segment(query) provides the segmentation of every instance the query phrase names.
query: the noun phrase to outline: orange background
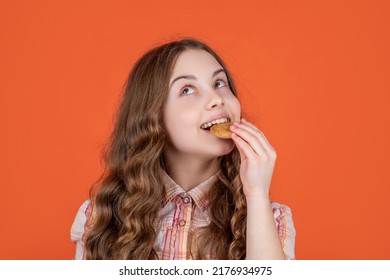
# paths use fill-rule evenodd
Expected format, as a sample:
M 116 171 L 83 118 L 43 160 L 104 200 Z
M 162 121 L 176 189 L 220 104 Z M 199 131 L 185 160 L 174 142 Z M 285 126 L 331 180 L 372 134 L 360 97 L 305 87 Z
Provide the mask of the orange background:
M 78 208 L 87 197 L 89 188 L 102 170 L 99 158 L 102 147 L 109 133 L 122 86 L 135 60 L 148 49 L 160 43 L 183 36 L 193 36 L 208 42 L 225 60 L 236 78 L 243 109 L 265 134 L 278 154 L 271 190 L 271 199 L 291 206 L 296 229 L 296 258 L 301 259 L 390 259 L 390 213 L 388 201 L 390 197 L 390 131 L 389 41 L 390 13 L 389 1 L 275 1 L 92 1 L 4 1 L 0 1 L 0 117 L 1 127 L 0 150 L 1 155 L 0 178 L 0 259 L 71 259 L 74 255 L 74 246 L 70 240 L 70 228 Z

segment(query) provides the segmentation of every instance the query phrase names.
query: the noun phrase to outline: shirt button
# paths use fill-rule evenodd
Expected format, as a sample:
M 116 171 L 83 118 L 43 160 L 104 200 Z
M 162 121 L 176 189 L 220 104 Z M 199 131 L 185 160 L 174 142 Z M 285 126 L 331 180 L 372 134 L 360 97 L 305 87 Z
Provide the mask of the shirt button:
M 182 199 L 183 203 L 188 204 L 190 202 L 190 198 L 187 196 Z
M 184 220 L 180 220 L 179 222 L 179 226 L 183 227 L 184 226 L 186 225 L 186 221 Z

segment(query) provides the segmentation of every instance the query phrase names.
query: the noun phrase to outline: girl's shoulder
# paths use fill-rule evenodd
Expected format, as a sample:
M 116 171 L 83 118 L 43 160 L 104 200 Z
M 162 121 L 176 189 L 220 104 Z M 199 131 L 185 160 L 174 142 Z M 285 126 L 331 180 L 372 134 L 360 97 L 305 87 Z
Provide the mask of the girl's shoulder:
M 279 220 L 283 218 L 286 219 L 291 219 L 292 221 L 292 213 L 291 209 L 287 205 L 272 201 L 271 204 L 275 220 Z
M 89 199 L 85 201 L 84 201 L 80 207 L 79 208 L 71 228 L 71 240 L 74 242 L 80 241 L 82 239 L 85 229 L 85 225 L 87 220 L 88 212 L 90 204 L 90 200 Z
M 272 201 L 271 200 L 271 205 L 273 210 L 280 210 L 288 212 L 292 212 L 291 211 L 290 207 L 284 204 L 278 202 Z
M 296 231 L 292 217 L 292 213 L 290 208 L 286 205 L 279 203 L 275 202 L 271 202 L 274 217 L 279 237 L 281 241 L 284 253 L 285 253 L 286 259 L 295 259 L 295 243 Z

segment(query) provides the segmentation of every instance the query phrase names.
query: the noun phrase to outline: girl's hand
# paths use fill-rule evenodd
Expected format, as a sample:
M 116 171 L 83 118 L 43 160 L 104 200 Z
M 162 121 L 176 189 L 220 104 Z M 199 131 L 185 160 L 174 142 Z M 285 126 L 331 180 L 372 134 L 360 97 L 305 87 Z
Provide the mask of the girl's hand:
M 243 184 L 243 190 L 246 197 L 260 196 L 261 197 L 269 198 L 269 190 L 271 182 L 277 154 L 264 135 L 256 126 L 244 119 L 241 119 L 241 122 L 236 122 L 229 128 L 232 132 L 232 139 L 235 143 L 239 151 L 241 159 L 240 174 L 241 180 Z

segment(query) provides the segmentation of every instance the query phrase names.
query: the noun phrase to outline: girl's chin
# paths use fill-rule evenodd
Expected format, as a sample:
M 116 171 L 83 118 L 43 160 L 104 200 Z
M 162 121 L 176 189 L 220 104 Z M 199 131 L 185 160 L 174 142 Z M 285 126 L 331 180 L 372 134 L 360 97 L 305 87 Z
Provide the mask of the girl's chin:
M 223 143 L 219 143 L 215 145 L 211 145 L 206 148 L 210 150 L 210 153 L 216 156 L 223 156 L 233 151 L 235 145 L 233 141 L 229 139 L 220 139 L 222 140 L 221 142 Z

